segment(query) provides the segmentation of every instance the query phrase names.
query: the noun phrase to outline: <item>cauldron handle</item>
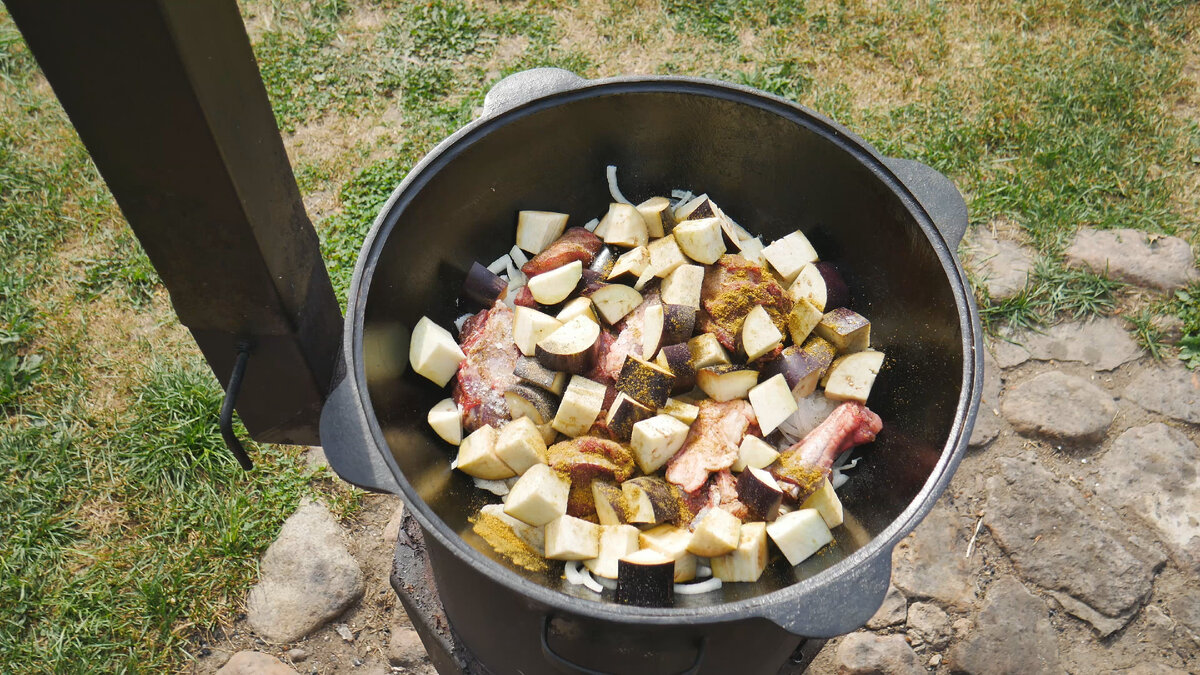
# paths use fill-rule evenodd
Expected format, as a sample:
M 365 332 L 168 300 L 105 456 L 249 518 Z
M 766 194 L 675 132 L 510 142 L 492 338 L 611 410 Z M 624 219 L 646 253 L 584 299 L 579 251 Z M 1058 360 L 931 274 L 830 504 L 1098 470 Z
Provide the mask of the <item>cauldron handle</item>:
M 581 87 L 589 81 L 565 69 L 542 67 L 523 71 L 509 75 L 494 85 L 485 96 L 482 118 L 490 118 L 518 106 L 543 97 Z
M 547 614 L 544 620 L 541 632 L 541 647 L 544 658 L 558 670 L 569 675 L 612 675 L 603 671 L 594 670 L 577 664 L 561 656 L 550 647 L 548 637 L 551 616 Z M 702 636 L 697 643 L 696 657 L 691 666 L 684 671 L 680 671 L 677 675 L 694 675 L 699 669 L 704 655 L 708 637 Z
M 883 550 L 862 551 L 868 555 L 867 559 L 847 564 L 848 568 L 825 583 L 801 591 L 794 601 L 769 603 L 762 606 L 756 613 L 794 635 L 809 638 L 831 638 L 859 629 L 876 613 L 883 602 L 891 579 L 891 544 L 886 544 Z M 813 580 L 809 579 L 796 584 L 803 589 Z
M 369 451 L 375 447 L 361 404 L 355 401 L 356 393 L 348 377 L 343 379 L 331 391 L 321 411 L 320 436 L 323 450 L 332 469 L 344 480 L 362 489 L 400 495 L 402 490 L 379 452 Z
M 895 175 L 913 194 L 932 219 L 953 252 L 963 237 L 968 226 L 968 210 L 964 199 L 952 181 L 936 170 L 915 160 L 886 157 L 883 161 Z

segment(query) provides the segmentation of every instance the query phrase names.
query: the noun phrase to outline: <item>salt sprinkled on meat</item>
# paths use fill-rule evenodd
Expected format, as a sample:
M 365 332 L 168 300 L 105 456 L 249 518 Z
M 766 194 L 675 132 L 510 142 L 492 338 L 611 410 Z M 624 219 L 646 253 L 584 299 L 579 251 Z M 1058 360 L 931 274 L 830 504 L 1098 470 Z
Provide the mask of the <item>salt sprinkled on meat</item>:
M 473 431 L 485 425 L 498 426 L 511 415 L 503 393 L 518 382 L 514 372 L 519 352 L 513 340 L 513 311 L 502 303 L 496 303 L 492 309 L 482 311 L 466 321 L 462 327 L 460 343 L 466 358 L 460 365 L 452 395 L 462 411 L 465 430 Z

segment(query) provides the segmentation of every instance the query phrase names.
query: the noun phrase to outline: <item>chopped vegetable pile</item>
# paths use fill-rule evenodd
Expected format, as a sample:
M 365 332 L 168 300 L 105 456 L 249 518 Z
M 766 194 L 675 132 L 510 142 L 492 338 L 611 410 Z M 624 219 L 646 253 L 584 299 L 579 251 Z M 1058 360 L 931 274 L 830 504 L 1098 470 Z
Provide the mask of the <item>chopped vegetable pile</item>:
M 835 265 L 821 260 L 806 236 L 798 230 L 765 245 L 724 213 L 709 196 L 677 192 L 634 205 L 623 199 L 610 166 L 609 185 L 614 201 L 603 218 L 570 229 L 566 213 L 520 211 L 513 250 L 487 266 L 476 263 L 466 276 L 462 299 L 482 309 L 457 321 L 459 337 L 425 317 L 414 327 L 409 356 L 414 371 L 454 393 L 429 411 L 428 422 L 439 436 L 459 449 L 452 466 L 473 478 L 504 501 L 484 507 L 475 519 L 475 531 L 517 565 L 538 571 L 564 560 L 566 580 L 601 593 L 610 588 L 619 603 L 662 606 L 672 604 L 674 595 L 712 592 L 724 583 L 757 581 L 776 549 L 794 566 L 832 542 L 844 515 L 831 474 L 850 448 L 873 440 L 883 424 L 865 404 L 885 356 L 870 346 L 870 321 L 849 308 L 850 292 Z

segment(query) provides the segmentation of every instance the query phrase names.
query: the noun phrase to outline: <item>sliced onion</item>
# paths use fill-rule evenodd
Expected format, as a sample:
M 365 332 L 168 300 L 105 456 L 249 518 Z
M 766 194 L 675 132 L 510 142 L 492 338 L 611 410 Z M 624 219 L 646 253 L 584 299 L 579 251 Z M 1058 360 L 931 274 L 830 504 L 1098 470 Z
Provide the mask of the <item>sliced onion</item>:
M 849 477 L 843 472 L 853 469 L 858 463 L 860 458 L 856 457 L 851 461 L 847 461 L 849 457 L 850 453 L 848 452 L 839 457 L 832 469 L 829 479 L 834 490 L 836 490 L 849 481 Z
M 690 595 L 708 593 L 720 589 L 724 582 L 719 578 L 713 577 L 702 582 L 685 584 L 675 584 L 673 589 L 675 594 L 682 595 Z
M 577 561 L 567 561 L 564 570 L 567 582 L 574 585 L 580 585 L 582 582 L 580 578 L 580 563 Z
M 697 565 L 696 576 L 699 578 L 706 578 L 712 575 L 711 567 L 701 564 Z
M 609 590 L 615 590 L 617 586 L 617 581 L 603 577 L 592 575 L 593 580 L 595 581 L 605 588 Z
M 523 267 L 529 260 L 525 253 L 518 247 L 514 245 L 508 254 L 518 268 Z
M 691 190 L 675 189 L 671 191 L 672 198 L 678 203 L 685 203 L 693 199 L 696 195 Z
M 487 269 L 495 274 L 500 274 L 506 270 L 511 263 L 511 259 L 509 255 L 505 254 L 487 266 Z
M 598 218 L 594 218 L 583 225 L 584 229 L 590 232 L 594 232 L 600 222 Z
M 485 490 L 502 497 L 509 493 L 509 486 L 507 482 L 503 480 L 487 480 L 479 478 L 474 478 L 474 483 L 477 488 Z
M 633 205 L 620 191 L 617 184 L 617 167 L 614 165 L 608 165 L 607 170 L 608 186 L 612 197 L 616 202 Z
M 604 589 L 593 577 L 588 570 L 582 569 L 580 572 L 580 576 L 582 585 L 596 593 L 602 593 Z

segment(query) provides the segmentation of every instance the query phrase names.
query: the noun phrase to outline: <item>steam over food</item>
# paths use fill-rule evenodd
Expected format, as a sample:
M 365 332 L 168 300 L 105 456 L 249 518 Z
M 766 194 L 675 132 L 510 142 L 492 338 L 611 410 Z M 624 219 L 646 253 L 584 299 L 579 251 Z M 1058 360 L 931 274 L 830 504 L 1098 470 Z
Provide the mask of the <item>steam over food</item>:
M 568 580 L 634 605 L 670 605 L 675 595 L 711 592 L 723 583 L 756 582 L 773 559 L 795 566 L 834 542 L 845 515 L 830 476 L 851 448 L 875 440 L 884 423 L 866 404 L 886 357 L 871 346 L 871 322 L 855 309 L 853 291 L 835 261 L 822 260 L 802 228 L 770 241 L 751 236 L 708 196 L 676 191 L 632 205 L 615 188 L 615 168 L 609 167 L 609 185 L 617 201 L 585 227 L 570 227 L 574 214 L 523 210 L 516 215 L 515 247 L 490 265 L 475 264 L 465 273 L 461 307 L 481 310 L 459 318 L 457 336 L 428 317 L 420 317 L 409 344 L 412 371 L 453 392 L 429 411 L 428 424 L 456 455 L 452 464 L 502 501 L 482 508 L 475 531 L 515 564 L 537 571 L 558 564 Z

